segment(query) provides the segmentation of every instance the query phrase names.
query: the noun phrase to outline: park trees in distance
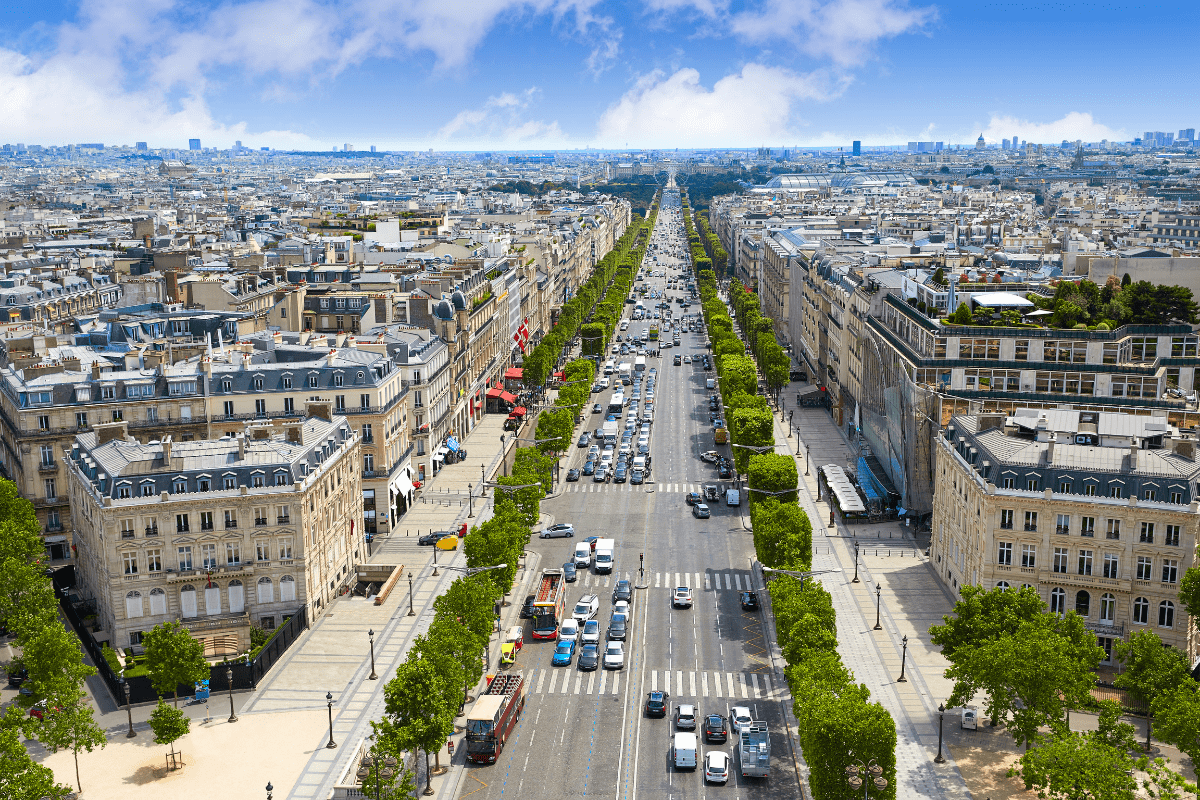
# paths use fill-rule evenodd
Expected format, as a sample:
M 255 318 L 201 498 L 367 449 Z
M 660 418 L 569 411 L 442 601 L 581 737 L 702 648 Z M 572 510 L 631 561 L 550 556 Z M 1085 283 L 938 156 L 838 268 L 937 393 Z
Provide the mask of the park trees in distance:
M 177 707 L 179 685 L 191 686 L 210 677 L 211 669 L 204 655 L 203 645 L 178 621 L 159 623 L 142 637 L 148 673 L 153 687 L 161 696 L 170 692 Z

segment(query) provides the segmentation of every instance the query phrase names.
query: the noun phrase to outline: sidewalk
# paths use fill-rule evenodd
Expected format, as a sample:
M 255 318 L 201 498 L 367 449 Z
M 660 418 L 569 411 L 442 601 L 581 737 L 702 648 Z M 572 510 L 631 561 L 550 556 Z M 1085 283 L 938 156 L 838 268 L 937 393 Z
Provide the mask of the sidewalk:
M 942 676 L 948 664 L 928 641 L 928 628 L 952 610 L 954 600 L 944 591 L 910 538 L 905 540 L 896 522 L 828 528 L 829 512 L 826 504 L 817 505 L 817 466 L 832 463 L 844 467 L 853 454 L 824 409 L 796 409 L 792 422 L 800 431 L 800 441 L 789 437 L 789 425 L 775 417 L 777 449 L 799 456 L 800 502 L 813 524 L 813 571 L 840 569 L 841 573 L 819 577 L 832 597 L 837 616 L 840 656 L 858 680 L 871 688 L 872 700 L 885 706 L 896 722 L 897 797 L 970 798 L 972 794 L 949 750 L 943 750 L 947 763 L 935 764 L 938 734 L 938 704 L 948 697 L 953 685 Z M 875 631 L 875 583 L 881 586 L 880 631 Z M 904 683 L 899 682 L 903 635 L 908 637 Z M 855 572 L 854 540 L 862 540 L 857 584 L 852 582 Z M 809 456 L 809 474 L 805 476 L 805 449 Z

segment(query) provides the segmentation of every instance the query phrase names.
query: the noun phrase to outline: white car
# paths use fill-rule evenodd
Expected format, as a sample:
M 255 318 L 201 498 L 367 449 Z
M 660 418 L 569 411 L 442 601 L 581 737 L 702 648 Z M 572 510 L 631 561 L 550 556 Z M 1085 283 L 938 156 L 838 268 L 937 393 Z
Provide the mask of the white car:
M 740 734 L 742 728 L 747 726 L 753 721 L 748 707 L 735 706 L 730 709 L 729 721 L 733 732 Z
M 689 587 L 683 586 L 676 587 L 673 593 L 672 603 L 673 607 L 691 608 L 693 603 Z
M 710 750 L 705 754 L 704 765 L 704 777 L 707 782 L 724 784 L 728 781 L 729 767 L 729 757 L 727 753 L 721 750 Z
M 559 626 L 558 641 L 569 640 L 577 640 L 579 632 L 579 623 L 574 619 L 564 619 Z
M 583 623 L 581 641 L 581 645 L 594 644 L 599 645 L 601 634 L 598 620 L 593 619 L 589 619 Z
M 595 595 L 585 595 L 577 602 L 572 615 L 573 619 L 580 625 L 583 625 L 586 621 L 594 618 L 598 610 L 598 597 Z
M 623 600 L 614 601 L 612 613 L 613 615 L 620 614 L 630 615 L 630 605 L 629 601 Z
M 603 658 L 603 665 L 605 669 L 623 669 L 625 662 L 623 643 L 618 641 L 611 640 L 607 643 Z

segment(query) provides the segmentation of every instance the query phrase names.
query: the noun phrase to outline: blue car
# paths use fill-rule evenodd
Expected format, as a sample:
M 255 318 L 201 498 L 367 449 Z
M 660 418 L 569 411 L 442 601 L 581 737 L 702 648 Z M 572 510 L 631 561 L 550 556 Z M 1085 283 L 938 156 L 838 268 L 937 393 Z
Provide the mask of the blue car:
M 576 642 L 572 639 L 558 641 L 552 660 L 552 666 L 567 666 L 571 665 L 575 650 Z
M 595 463 L 590 460 L 585 463 L 582 472 L 583 476 L 590 476 L 594 474 L 595 470 Z

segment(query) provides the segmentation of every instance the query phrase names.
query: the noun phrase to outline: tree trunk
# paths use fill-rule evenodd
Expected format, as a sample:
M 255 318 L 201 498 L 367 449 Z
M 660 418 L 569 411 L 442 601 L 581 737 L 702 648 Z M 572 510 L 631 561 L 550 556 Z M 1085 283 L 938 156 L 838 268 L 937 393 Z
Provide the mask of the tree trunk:
M 78 759 L 78 749 L 73 749 L 77 786 L 79 793 L 82 793 L 82 789 L 79 770 Z
M 1151 714 L 1147 710 L 1147 725 L 1146 748 L 1147 753 L 1151 752 L 1152 719 Z

